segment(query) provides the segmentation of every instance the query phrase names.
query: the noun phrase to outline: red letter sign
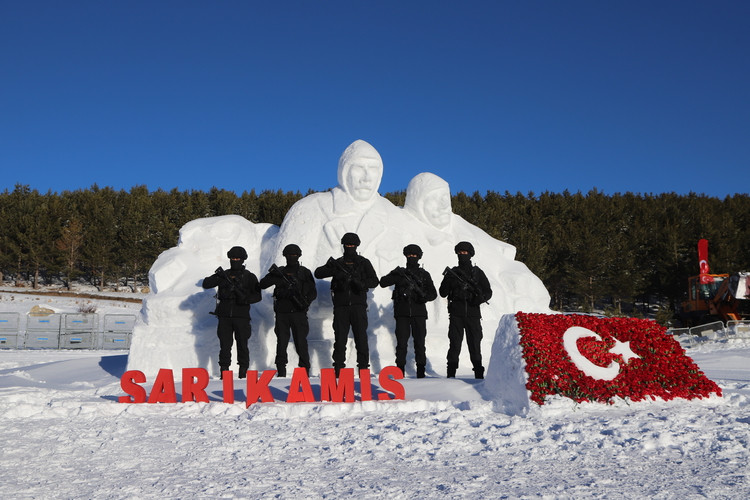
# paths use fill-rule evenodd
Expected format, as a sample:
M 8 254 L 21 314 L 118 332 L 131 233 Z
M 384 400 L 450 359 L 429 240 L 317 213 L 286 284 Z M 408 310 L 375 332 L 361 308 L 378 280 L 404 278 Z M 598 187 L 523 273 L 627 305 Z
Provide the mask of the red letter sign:
M 362 369 L 359 371 L 360 385 L 360 389 L 361 401 L 372 401 L 372 389 L 370 377 L 370 369 Z
M 124 373 L 121 379 L 121 387 L 125 393 L 134 397 L 124 396 L 119 397 L 118 402 L 123 403 L 146 403 L 147 397 L 145 389 L 137 384 L 146 382 L 146 378 L 143 372 L 136 370 L 131 370 Z
M 403 379 L 403 372 L 397 367 L 393 366 L 389 366 L 382 369 L 379 375 L 379 382 L 382 389 L 393 393 L 395 397 L 391 398 L 387 393 L 378 393 L 378 399 L 381 400 L 397 399 L 401 400 L 405 399 L 405 391 L 403 386 L 395 380 Z M 391 380 L 388 376 L 392 376 L 394 380 Z
M 222 374 L 223 400 L 224 403 L 232 404 L 235 402 L 234 398 L 234 394 L 233 375 L 231 371 L 223 371 Z
M 153 387 L 148 399 L 148 403 L 176 403 L 177 401 L 173 373 L 171 369 L 160 369 Z
M 246 408 L 260 399 L 263 403 L 275 401 L 270 391 L 269 384 L 277 372 L 274 370 L 268 370 L 264 371 L 260 379 L 257 378 L 257 370 L 249 370 L 247 373 L 247 393 Z
M 294 370 L 286 402 L 290 403 L 301 402 L 315 402 L 315 400 L 309 380 L 306 369 L 301 367 L 299 367 Z
M 209 382 L 209 376 L 207 370 L 203 368 L 182 368 L 182 402 L 190 401 L 203 402 L 210 402 L 205 390 Z
M 321 400 L 335 402 L 355 402 L 354 391 L 354 370 L 351 368 L 341 368 L 338 383 L 335 376 L 335 369 L 331 368 L 321 369 Z

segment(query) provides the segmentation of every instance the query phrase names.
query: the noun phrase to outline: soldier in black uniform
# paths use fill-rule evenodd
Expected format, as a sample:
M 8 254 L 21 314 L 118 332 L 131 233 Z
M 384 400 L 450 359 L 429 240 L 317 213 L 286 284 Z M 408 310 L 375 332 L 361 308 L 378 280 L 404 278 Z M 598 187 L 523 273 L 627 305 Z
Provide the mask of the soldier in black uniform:
M 245 378 L 249 365 L 249 357 L 248 342 L 251 335 L 250 312 L 250 304 L 259 302 L 261 298 L 260 289 L 257 278 L 253 273 L 245 269 L 243 263 L 248 257 L 246 250 L 242 247 L 236 245 L 228 251 L 227 255 L 230 260 L 230 268 L 227 272 L 221 267 L 217 268 L 214 274 L 203 279 L 202 285 L 204 289 L 210 289 L 218 286 L 217 301 L 217 307 L 214 313 L 218 318 L 217 334 L 220 342 L 219 365 L 222 372 L 229 370 L 233 340 L 233 336 L 237 343 L 237 353 L 239 369 L 239 378 Z
M 331 289 L 334 313 L 333 323 L 334 335 L 333 365 L 338 376 L 340 369 L 345 367 L 347 337 L 351 326 L 357 353 L 357 364 L 359 369 L 369 369 L 369 351 L 367 335 L 367 292 L 378 285 L 379 281 L 374 269 L 369 260 L 357 254 L 356 250 L 360 243 L 358 235 L 354 233 L 347 233 L 340 239 L 344 247 L 344 256 L 337 259 L 329 258 L 326 264 L 315 269 L 314 276 L 319 279 L 332 277 Z
M 423 254 L 421 248 L 415 244 L 411 244 L 404 247 L 403 252 L 407 260 L 406 268 L 398 267 L 380 279 L 380 287 L 395 286 L 392 297 L 394 304 L 394 315 L 396 323 L 395 332 L 397 341 L 396 352 L 396 365 L 404 374 L 408 342 L 410 334 L 413 340 L 417 373 L 417 378 L 425 378 L 426 355 L 425 348 L 427 309 L 425 304 L 438 296 L 429 272 L 419 266 L 419 260 Z
M 484 378 L 484 368 L 482 364 L 481 341 L 483 336 L 481 322 L 480 305 L 491 298 L 492 292 L 489 282 L 485 274 L 479 267 L 472 265 L 471 258 L 476 254 L 470 242 L 461 241 L 454 247 L 458 258 L 459 266 L 451 268 L 446 267 L 443 279 L 439 288 L 440 297 L 448 297 L 449 325 L 449 348 L 447 356 L 447 377 L 454 378 L 459 364 L 459 358 L 465 330 L 467 344 L 475 378 L 480 379 Z
M 261 290 L 274 286 L 274 291 L 275 333 L 277 337 L 277 345 L 275 362 L 278 377 L 286 377 L 287 349 L 291 333 L 299 360 L 299 367 L 305 368 L 309 376 L 310 364 L 307 340 L 309 329 L 307 310 L 311 302 L 317 298 L 317 292 L 314 279 L 310 270 L 299 263 L 301 249 L 295 244 L 290 244 L 283 249 L 282 254 L 286 259 L 287 266 L 278 267 L 274 264 L 269 270 L 268 274 L 260 280 Z

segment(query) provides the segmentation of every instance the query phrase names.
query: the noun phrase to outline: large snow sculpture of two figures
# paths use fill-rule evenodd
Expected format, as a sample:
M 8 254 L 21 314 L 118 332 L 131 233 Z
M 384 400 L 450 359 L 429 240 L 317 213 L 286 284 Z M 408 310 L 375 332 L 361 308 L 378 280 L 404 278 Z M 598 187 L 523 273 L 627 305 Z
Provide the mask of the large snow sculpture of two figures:
M 208 314 L 214 307 L 213 292 L 200 288 L 200 280 L 219 265 L 225 265 L 225 252 L 234 245 L 243 245 L 251 256 L 245 265 L 261 279 L 273 263 L 283 263 L 282 250 L 287 244 L 296 243 L 302 250 L 301 263 L 312 270 L 341 253 L 340 238 L 347 232 L 357 232 L 362 242 L 357 252 L 370 259 L 379 277 L 403 263 L 402 248 L 414 242 L 425 251 L 421 262 L 437 284 L 445 267 L 456 265 L 454 246 L 458 241 L 471 241 L 476 250 L 475 263 L 485 270 L 494 291 L 493 300 L 482 308 L 484 329 L 483 352 L 489 353 L 495 331 L 502 315 L 518 312 L 549 312 L 549 295 L 542 283 L 524 264 L 515 260 L 515 248 L 490 236 L 451 211 L 449 184 L 432 173 L 419 173 L 409 182 L 404 208 L 397 207 L 378 193 L 384 166 L 380 154 L 367 142 L 358 140 L 345 149 L 338 162 L 338 186 L 329 191 L 308 195 L 290 208 L 280 228 L 269 224 L 254 224 L 239 216 L 223 216 L 191 221 L 181 229 L 178 245 L 160 255 L 150 271 L 151 294 L 145 299 L 141 317 L 134 332 L 128 366 L 152 375 L 162 368 L 204 367 L 214 374 L 218 373 L 215 319 Z M 371 368 L 375 371 L 394 363 L 395 351 L 394 320 L 389 289 L 376 288 L 370 292 L 368 312 Z M 311 305 L 309 342 L 313 374 L 331 365 L 333 332 L 329 281 L 317 281 L 318 299 Z M 252 308 L 251 369 L 273 368 L 276 339 L 273 330 L 273 313 L 271 295 L 264 292 L 263 301 Z M 444 375 L 448 345 L 446 300 L 439 298 L 428 305 L 427 341 L 428 375 Z M 347 366 L 354 366 L 354 349 L 348 348 Z M 461 368 L 470 370 L 470 364 L 462 352 Z M 290 367 L 296 364 L 296 354 L 290 349 Z

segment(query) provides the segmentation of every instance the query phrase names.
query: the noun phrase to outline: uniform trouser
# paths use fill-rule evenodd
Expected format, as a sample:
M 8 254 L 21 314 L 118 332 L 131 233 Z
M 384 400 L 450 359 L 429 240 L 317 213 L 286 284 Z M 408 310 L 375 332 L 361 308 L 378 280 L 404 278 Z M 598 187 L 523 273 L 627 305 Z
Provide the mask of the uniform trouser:
M 357 365 L 359 369 L 365 369 L 369 368 L 369 351 L 367 333 L 368 322 L 366 305 L 352 305 L 348 306 L 334 306 L 333 327 L 334 331 L 333 368 L 344 368 L 346 359 L 346 349 L 349 329 L 351 328 L 353 334 L 357 356 Z
M 425 340 L 426 336 L 426 317 L 417 317 L 399 316 L 394 318 L 396 322 L 395 333 L 397 342 L 396 349 L 396 366 L 403 367 L 406 363 L 407 350 L 409 337 L 413 339 L 416 366 L 426 366 Z
M 250 318 L 241 318 L 225 317 L 219 316 L 218 321 L 217 334 L 220 344 L 219 363 L 220 367 L 230 367 L 231 361 L 233 338 L 237 341 L 237 349 L 238 365 L 245 368 L 249 366 L 249 353 L 248 344 L 251 334 Z
M 305 312 L 290 312 L 286 313 L 276 313 L 275 327 L 274 330 L 277 337 L 277 345 L 275 363 L 277 367 L 285 367 L 288 362 L 287 349 L 290 337 L 290 331 L 294 342 L 295 348 L 299 358 L 299 366 L 309 370 L 310 366 L 307 338 L 309 331 L 309 325 L 307 316 Z
M 474 370 L 482 368 L 481 341 L 483 337 L 480 317 L 470 317 L 451 315 L 449 321 L 449 329 L 448 333 L 449 341 L 449 348 L 447 356 L 447 362 L 449 367 L 457 368 L 459 364 L 459 359 L 465 330 L 467 344 L 472 365 Z

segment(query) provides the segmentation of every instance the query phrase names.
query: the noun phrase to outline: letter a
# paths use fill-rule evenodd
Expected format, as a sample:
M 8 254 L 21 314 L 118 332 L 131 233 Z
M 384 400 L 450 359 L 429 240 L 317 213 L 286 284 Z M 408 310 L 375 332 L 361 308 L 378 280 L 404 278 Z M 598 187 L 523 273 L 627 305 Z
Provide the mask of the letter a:
M 171 369 L 160 369 L 151 392 L 148 399 L 148 403 L 175 403 L 177 402 L 173 372 Z
M 294 369 L 289 391 L 286 402 L 290 403 L 303 402 L 315 402 L 315 401 L 306 368 L 299 367 Z

